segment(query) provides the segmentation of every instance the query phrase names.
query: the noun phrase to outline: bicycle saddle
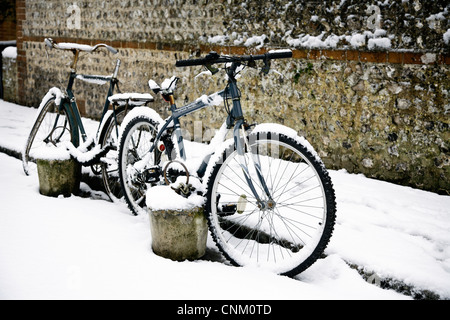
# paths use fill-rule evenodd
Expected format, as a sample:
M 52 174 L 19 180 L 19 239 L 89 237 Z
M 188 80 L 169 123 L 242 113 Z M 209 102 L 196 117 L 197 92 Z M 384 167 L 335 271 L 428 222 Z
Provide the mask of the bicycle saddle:
M 178 83 L 179 78 L 175 76 L 173 76 L 173 77 L 169 79 L 165 79 L 161 85 L 159 85 L 153 80 L 149 80 L 148 84 L 149 84 L 150 89 L 156 94 L 161 93 L 163 96 L 173 94 L 176 89 L 177 81 Z
M 129 93 L 124 93 L 122 94 L 116 94 L 108 98 L 111 103 L 113 104 L 122 105 L 139 106 L 146 105 L 149 103 L 154 101 L 154 97 L 149 94 Z

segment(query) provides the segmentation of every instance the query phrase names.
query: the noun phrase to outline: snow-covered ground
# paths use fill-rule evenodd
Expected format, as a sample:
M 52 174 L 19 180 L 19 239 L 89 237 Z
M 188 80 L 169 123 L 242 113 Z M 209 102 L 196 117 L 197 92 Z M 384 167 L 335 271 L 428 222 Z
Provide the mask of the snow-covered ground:
M 219 257 L 212 241 L 208 241 L 208 257 L 195 262 L 176 262 L 158 257 L 152 252 L 149 220 L 146 215 L 132 216 L 124 203 L 113 204 L 83 183 L 81 188 L 92 197 L 51 198 L 40 195 L 37 175 L 25 176 L 19 160 L 0 153 L 0 299 L 271 299 L 412 299 L 393 290 L 382 289 L 375 284 L 387 280 L 406 285 L 417 292 L 429 291 L 450 300 L 450 197 L 399 186 L 340 171 L 330 171 L 337 195 L 338 211 L 336 228 L 324 258 L 315 263 L 311 268 L 293 279 L 253 269 L 232 267 Z M 24 144 L 35 110 L 0 101 L 0 147 L 20 152 Z M 89 132 L 95 132 L 96 122 L 87 119 Z M 373 284 L 367 282 L 354 267 L 359 267 Z

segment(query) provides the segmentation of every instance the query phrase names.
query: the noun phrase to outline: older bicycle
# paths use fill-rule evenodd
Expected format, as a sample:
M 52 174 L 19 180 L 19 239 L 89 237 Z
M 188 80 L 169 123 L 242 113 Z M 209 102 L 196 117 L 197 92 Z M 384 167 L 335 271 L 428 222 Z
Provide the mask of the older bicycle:
M 117 54 L 118 50 L 106 44 L 100 44 L 93 46 L 70 43 L 59 43 L 48 37 L 45 42 L 47 48 L 73 52 L 73 57 L 67 87 L 64 92 L 55 87 L 50 89 L 43 99 L 38 109 L 36 119 L 27 140 L 22 156 L 24 172 L 29 176 L 30 172 L 29 161 L 35 161 L 35 151 L 45 145 L 60 146 L 64 143 L 70 142 L 73 146 L 72 151 L 74 157 L 85 166 L 91 166 L 94 174 L 101 174 L 106 193 L 113 200 L 122 197 L 121 187 L 118 181 L 117 149 L 120 124 L 129 110 L 136 106 L 141 106 L 154 100 L 150 94 L 139 95 L 135 94 L 113 94 L 118 87 L 119 81 L 117 77 L 121 63 L 121 59 L 117 59 L 113 73 L 109 76 L 89 75 L 77 74 L 77 65 L 80 53 L 92 53 L 102 48 L 106 49 L 113 54 Z M 96 136 L 88 137 L 80 113 L 73 90 L 75 79 L 89 83 L 103 85 L 109 82 L 109 88 L 106 98 Z
M 213 52 L 202 59 L 184 60 L 177 61 L 176 67 L 205 66 L 214 74 L 218 71 L 216 65 L 223 65 L 227 75 L 228 82 L 225 89 L 179 108 L 175 104 L 174 93 L 178 79 L 174 77 L 160 85 L 150 80 L 150 86 L 156 94 L 160 94 L 169 104 L 171 116 L 164 121 L 155 111 L 145 110 L 127 115 L 119 147 L 119 173 L 125 198 L 134 215 L 144 211 L 146 191 L 153 186 L 166 183 L 164 159 L 186 163 L 186 154 L 179 119 L 198 110 L 224 104 L 228 115 L 215 141 L 224 141 L 209 154 L 195 172 L 188 173 L 202 179 L 206 189 L 206 212 L 212 237 L 223 255 L 235 266 L 257 266 L 284 275 L 292 276 L 303 271 L 315 262 L 325 250 L 333 231 L 336 211 L 335 196 L 331 180 L 323 163 L 310 144 L 294 130 L 278 124 L 264 124 L 253 126 L 245 119 L 241 103 L 241 93 L 237 84 L 237 76 L 245 67 L 256 68 L 258 60 L 263 62 L 262 73 L 269 73 L 272 59 L 292 58 L 292 51 L 282 50 L 254 56 L 222 56 Z M 233 139 L 225 140 L 226 129 L 232 129 Z

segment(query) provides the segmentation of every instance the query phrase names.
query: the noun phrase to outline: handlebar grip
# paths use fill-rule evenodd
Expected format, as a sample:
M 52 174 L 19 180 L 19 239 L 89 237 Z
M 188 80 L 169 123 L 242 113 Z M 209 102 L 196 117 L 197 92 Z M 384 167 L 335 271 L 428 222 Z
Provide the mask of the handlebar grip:
M 292 58 L 293 56 L 293 52 L 290 50 L 287 50 L 283 51 L 279 51 L 269 52 L 268 55 L 269 59 L 283 59 Z
M 196 59 L 192 60 L 180 60 L 176 61 L 176 67 L 184 67 L 195 66 L 199 66 L 207 64 L 209 62 L 211 62 L 211 60 L 205 59 Z
M 214 51 L 211 51 L 210 53 L 203 58 L 198 59 L 184 60 L 180 60 L 176 62 L 176 67 L 200 66 L 202 66 L 221 62 L 222 59 L 218 53 Z
M 210 64 L 231 62 L 236 61 L 242 61 L 240 62 L 249 61 L 270 59 L 279 59 L 292 58 L 293 54 L 291 50 L 280 50 L 278 51 L 273 51 L 266 54 L 254 56 L 228 57 L 222 57 L 215 52 L 209 53 L 205 58 L 186 60 L 180 60 L 176 61 L 176 67 L 202 66 Z

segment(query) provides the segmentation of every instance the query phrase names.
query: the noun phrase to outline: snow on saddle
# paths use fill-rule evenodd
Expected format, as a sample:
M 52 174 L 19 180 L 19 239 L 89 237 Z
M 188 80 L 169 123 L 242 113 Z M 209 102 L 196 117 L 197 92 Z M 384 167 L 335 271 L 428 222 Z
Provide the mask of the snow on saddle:
M 139 106 L 147 105 L 149 103 L 154 101 L 154 100 L 153 96 L 149 94 L 129 93 L 124 93 L 120 94 L 116 94 L 108 98 L 111 103 L 114 104 L 118 105 Z
M 159 85 L 153 80 L 149 80 L 148 84 L 149 84 L 150 89 L 152 89 L 155 94 L 161 93 L 163 96 L 173 94 L 176 89 L 177 83 L 180 79 L 175 76 L 173 76 L 173 77 L 169 79 L 165 79 L 161 85 Z

